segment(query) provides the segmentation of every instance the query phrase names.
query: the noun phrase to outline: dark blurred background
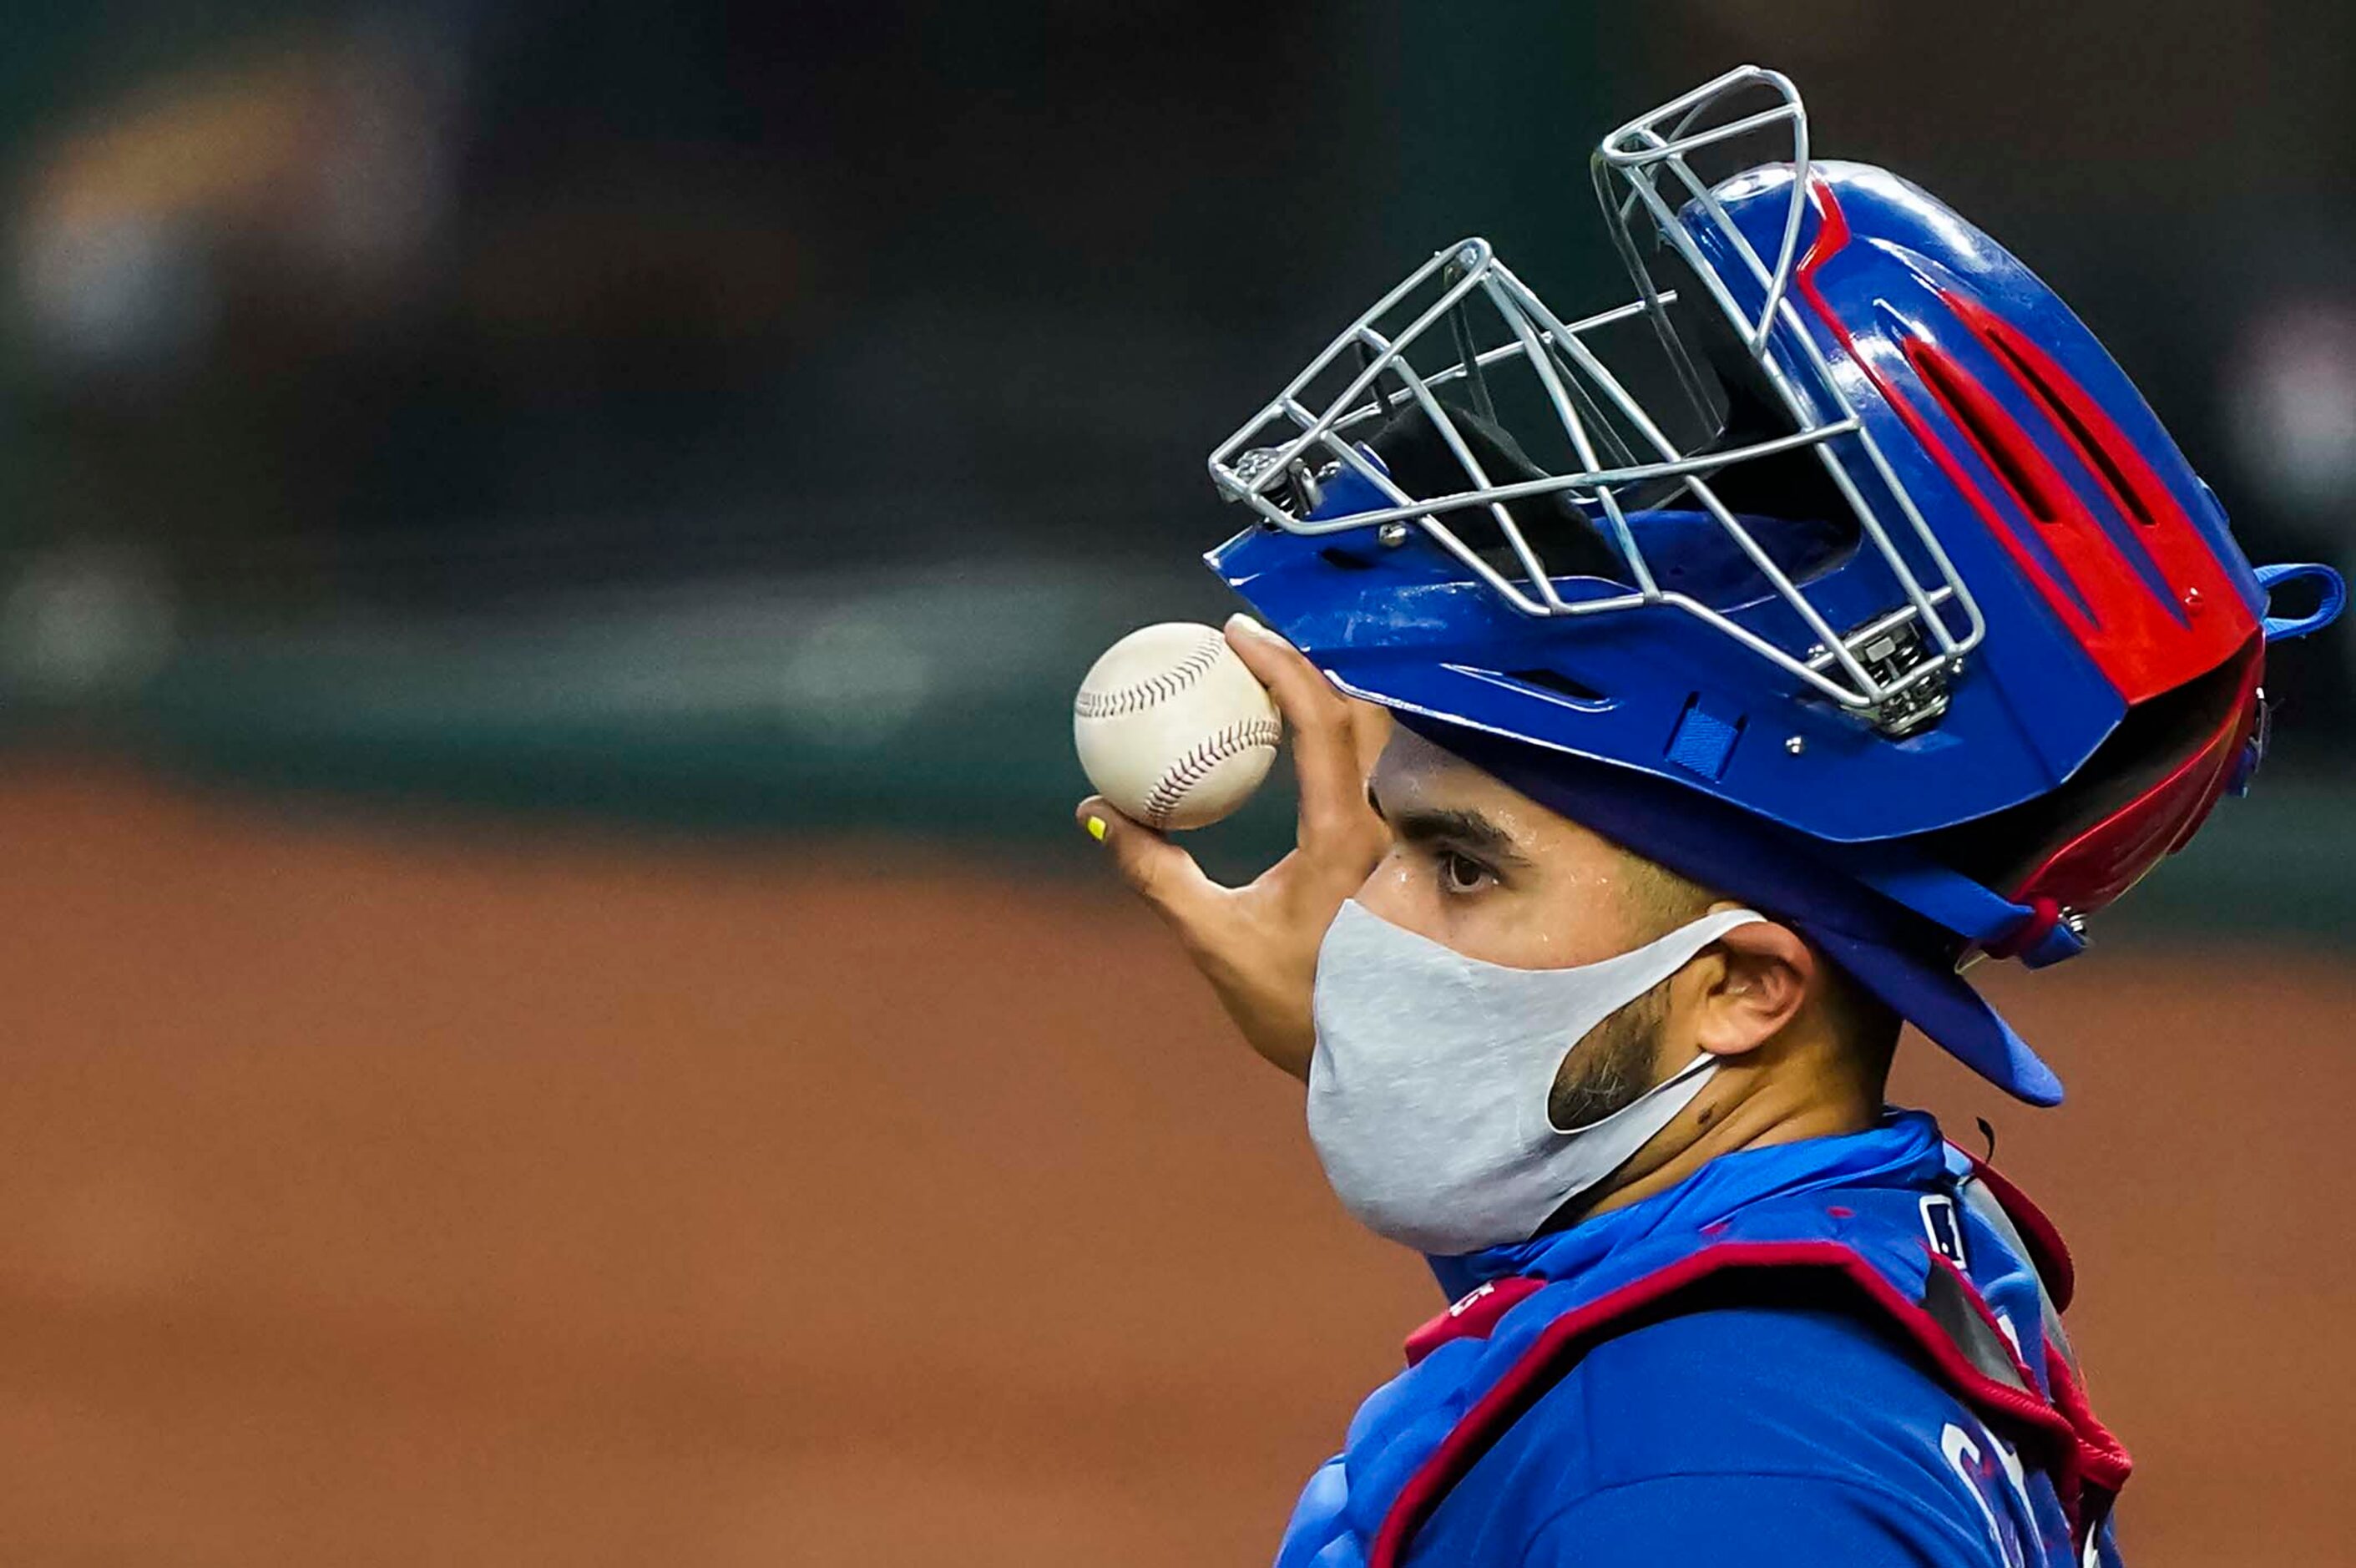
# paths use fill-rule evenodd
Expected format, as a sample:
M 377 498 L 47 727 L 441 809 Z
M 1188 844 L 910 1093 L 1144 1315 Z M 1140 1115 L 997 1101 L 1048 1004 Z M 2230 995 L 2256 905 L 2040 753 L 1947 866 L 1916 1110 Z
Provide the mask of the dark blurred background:
M 1982 7 L 1960 38 L 1951 18 L 1852 0 L 1647 6 L 1172 5 L 241 4 L 118 0 L 28 18 L 8 59 L 11 272 L 0 372 L 0 668 L 13 719 L 269 780 L 702 822 L 939 821 L 944 789 L 988 792 L 999 828 L 1053 826 L 1072 770 L 1048 729 L 1090 651 L 1130 623 L 1220 607 L 1194 556 L 1233 527 L 1200 475 L 1206 448 L 1381 288 L 1460 233 L 1483 231 L 1566 308 L 1622 296 L 1586 188 L 1585 155 L 1603 128 L 1739 59 L 1780 63 L 1810 92 L 1820 148 L 1894 165 L 1954 202 L 2042 269 L 2122 357 L 2230 505 L 2254 559 L 2340 557 L 2356 490 L 2356 297 L 2343 263 L 2356 144 L 2344 7 L 2163 5 Z M 2278 787 L 2346 767 L 2351 700 L 2344 644 L 2284 650 Z M 2344 915 L 2345 877 L 2287 901 L 2313 921 Z
M 1174 954 L 1091 877 L 1065 704 L 1093 654 L 1130 626 L 1229 608 L 1196 557 L 1235 526 L 1201 476 L 1207 448 L 1381 290 L 1444 242 L 1478 231 L 1566 311 L 1620 298 L 1585 160 L 1610 125 L 1745 59 L 1798 77 L 1823 154 L 1890 165 L 1954 202 L 2042 272 L 2115 351 L 2224 499 L 2253 558 L 2347 561 L 2356 518 L 2356 10 L 2337 4 L 2096 0 L 1946 10 L 1855 0 L 1514 4 L 531 4 L 97 0 L 17 7 L 0 67 L 0 736 L 10 746 L 8 985 L 24 1020 L 0 1103 L 0 1462 L 42 1483 L 0 1498 L 0 1558 L 37 1563 L 1204 1561 L 1271 1550 L 1288 1495 L 1424 1310 L 1430 1287 L 1324 1206 L 1287 1095 L 1241 1065 Z M 2085 1099 L 2013 1144 L 2094 1214 L 2094 1367 L 2131 1359 L 2118 1425 L 2147 1456 L 2148 1562 L 2352 1562 L 2348 1466 L 2297 1441 L 2299 1403 L 2349 1385 L 2338 1315 L 2355 1305 L 2329 1122 L 2356 912 L 2350 639 L 2336 635 L 2277 651 L 2278 745 L 2260 788 L 2097 930 L 2113 947 L 2038 986 Z M 2221 1361 L 2196 1325 L 2264 1288 L 2282 1319 L 2272 1359 Z M 1277 789 L 1205 850 L 1244 870 L 1287 828 Z M 1975 1091 L 1931 1066 L 1916 1088 L 1967 1110 Z

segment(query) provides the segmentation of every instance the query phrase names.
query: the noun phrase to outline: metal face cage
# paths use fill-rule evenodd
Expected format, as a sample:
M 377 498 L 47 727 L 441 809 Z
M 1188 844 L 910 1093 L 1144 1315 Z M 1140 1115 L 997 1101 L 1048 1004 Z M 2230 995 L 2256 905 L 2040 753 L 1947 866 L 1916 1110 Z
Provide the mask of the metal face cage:
M 1889 735 L 1934 724 L 1985 621 L 1945 552 L 1874 440 L 1790 298 L 1809 188 L 1808 124 L 1797 90 L 1782 73 L 1745 66 L 1629 122 L 1602 139 L 1590 167 L 1613 242 L 1639 293 L 1636 301 L 1571 323 L 1561 320 L 1476 237 L 1440 252 L 1368 309 L 1209 457 L 1217 489 L 1282 530 L 1309 536 L 1376 526 L 1391 541 L 1418 527 L 1515 610 L 1536 618 L 1577 618 L 1662 606 L 1695 617 Z M 1837 627 L 1719 494 L 1719 477 L 1736 465 L 1795 454 L 1813 459 L 1897 588 L 1886 609 Z M 1663 585 L 1641 542 L 1643 511 L 1670 507 L 1706 513 L 1806 630 L 1807 643 L 1788 646 L 1699 597 Z M 1679 307 L 1711 311 L 1735 334 L 1744 367 L 1787 430 L 1759 439 L 1720 440 L 1709 378 L 1671 316 L 1679 293 L 1657 285 L 1646 257 L 1665 246 L 1704 295 Z M 1419 411 L 1463 476 L 1460 489 L 1412 496 L 1364 443 L 1395 416 Z M 1616 582 L 1550 571 L 1531 512 L 1572 506 L 1625 564 Z M 1647 321 L 1685 405 L 1656 411 L 1596 353 L 1590 338 Z M 1769 197 L 1779 187 L 1788 194 L 1769 256 L 1729 211 L 1729 202 Z M 1713 185 L 1694 168 L 1694 156 L 1755 144 L 1780 136 L 1780 158 L 1744 160 L 1734 176 Z M 1508 406 L 1520 414 L 1505 445 L 1529 453 L 1504 474 L 1494 438 Z M 1320 512 L 1326 489 L 1339 481 L 1355 496 L 1388 503 Z M 1703 435 L 1681 443 L 1665 427 L 1699 419 Z

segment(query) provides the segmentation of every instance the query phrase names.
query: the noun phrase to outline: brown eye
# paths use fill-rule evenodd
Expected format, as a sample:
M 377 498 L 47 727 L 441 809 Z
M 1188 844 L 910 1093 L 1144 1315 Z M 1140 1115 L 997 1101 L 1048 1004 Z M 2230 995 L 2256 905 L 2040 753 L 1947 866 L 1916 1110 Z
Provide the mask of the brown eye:
M 1451 894 L 1468 894 L 1480 891 L 1494 880 L 1491 871 L 1481 863 L 1459 852 L 1444 851 L 1440 858 L 1440 878 L 1444 892 Z

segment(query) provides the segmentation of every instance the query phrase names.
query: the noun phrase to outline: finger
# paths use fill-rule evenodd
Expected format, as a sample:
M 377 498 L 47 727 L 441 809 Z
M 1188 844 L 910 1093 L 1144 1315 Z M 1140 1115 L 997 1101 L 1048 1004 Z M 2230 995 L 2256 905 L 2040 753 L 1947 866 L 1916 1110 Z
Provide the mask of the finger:
M 1354 747 L 1361 775 L 1370 778 L 1391 733 L 1393 719 L 1390 710 L 1378 704 L 1346 697 Z
M 1225 889 L 1211 879 L 1189 853 L 1156 832 L 1127 818 L 1098 797 L 1093 795 L 1079 803 L 1075 815 L 1083 831 L 1102 843 L 1123 883 L 1188 938 L 1195 936 Z
M 1226 622 L 1226 639 L 1252 672 L 1269 690 L 1293 736 L 1293 758 L 1298 779 L 1302 847 L 1315 855 L 1358 849 L 1372 814 L 1364 800 L 1367 768 L 1361 761 L 1352 714 L 1353 705 L 1308 659 L 1288 642 L 1249 617 L 1238 614 Z

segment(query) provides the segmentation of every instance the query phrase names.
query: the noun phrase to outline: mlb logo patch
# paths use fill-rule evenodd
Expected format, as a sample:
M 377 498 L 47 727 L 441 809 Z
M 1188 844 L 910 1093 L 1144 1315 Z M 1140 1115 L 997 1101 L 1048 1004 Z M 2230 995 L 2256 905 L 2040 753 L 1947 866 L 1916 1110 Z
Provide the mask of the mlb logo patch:
M 1944 1194 L 1925 1195 L 1921 1200 L 1921 1212 L 1927 1238 L 1933 1250 L 1960 1268 L 1969 1270 L 1959 1215 L 1954 1201 Z

